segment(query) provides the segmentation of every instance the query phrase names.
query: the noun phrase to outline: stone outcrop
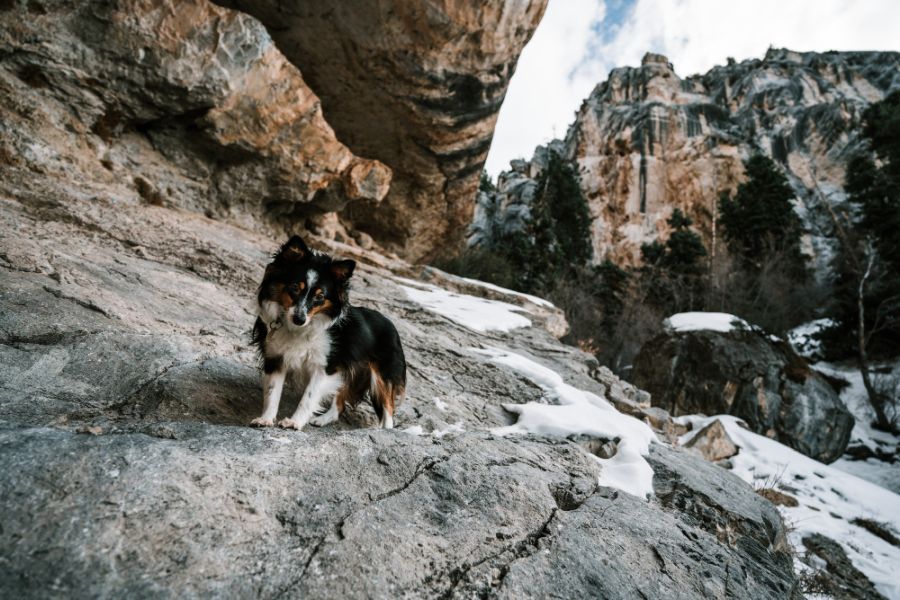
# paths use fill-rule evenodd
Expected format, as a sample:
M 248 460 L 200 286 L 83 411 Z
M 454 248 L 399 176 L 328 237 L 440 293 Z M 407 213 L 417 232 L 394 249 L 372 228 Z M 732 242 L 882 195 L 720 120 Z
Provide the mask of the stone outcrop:
M 313 214 L 342 208 L 349 200 L 362 199 L 378 203 L 387 193 L 392 173 L 384 164 L 356 156 L 338 140 L 322 114 L 319 99 L 273 44 L 264 27 L 250 17 L 212 5 L 204 0 L 129 0 L 75 3 L 44 1 L 4 3 L 0 9 L 0 161 L 54 177 L 80 178 L 103 185 L 128 179 L 134 194 L 151 203 L 184 208 L 248 223 L 289 218 L 293 223 Z
M 666 331 L 647 342 L 636 357 L 632 376 L 635 385 L 651 393 L 652 403 L 676 415 L 703 414 L 730 414 L 742 418 L 753 431 L 768 436 L 817 460 L 829 463 L 839 458 L 846 449 L 855 420 L 831 386 L 784 342 L 774 340 L 757 329 L 736 327 L 730 332 L 706 330 Z
M 709 249 L 715 244 L 717 203 L 721 194 L 733 192 L 743 179 L 743 163 L 753 152 L 762 152 L 780 163 L 797 195 L 796 208 L 807 230 L 805 250 L 814 257 L 817 270 L 823 273 L 835 241 L 830 208 L 845 201 L 844 184 L 846 163 L 859 146 L 859 118 L 866 107 L 900 86 L 900 54 L 889 52 L 849 52 L 801 53 L 772 48 L 765 57 L 716 67 L 705 74 L 680 78 L 665 56 L 647 54 L 640 67 L 614 68 L 607 81 L 600 83 L 583 103 L 564 140 L 537 149 L 531 161 L 514 161 L 509 172 L 499 175 L 498 194 L 480 194 L 469 241 L 473 244 L 488 242 L 495 231 L 518 227 L 550 148 L 575 165 L 592 217 L 591 232 L 596 263 L 608 258 L 623 266 L 640 264 L 640 245 L 668 235 L 667 219 L 676 207 L 692 218 Z
M 722 461 L 731 457 L 738 453 L 739 449 L 730 437 L 719 419 L 715 420 L 698 432 L 683 446 L 697 453 L 710 462 Z
M 368 202 L 356 202 L 343 215 L 387 247 L 413 260 L 454 252 L 462 246 L 465 228 L 471 221 L 479 177 L 490 146 L 497 115 L 519 55 L 543 15 L 547 0 L 446 0 L 424 3 L 408 0 L 331 0 L 313 3 L 270 1 L 216 0 L 221 4 L 242 10 L 262 20 L 285 56 L 298 67 L 321 99 L 325 115 L 341 139 L 357 154 L 373 157 L 388 165 L 395 174 L 388 197 L 377 207 Z

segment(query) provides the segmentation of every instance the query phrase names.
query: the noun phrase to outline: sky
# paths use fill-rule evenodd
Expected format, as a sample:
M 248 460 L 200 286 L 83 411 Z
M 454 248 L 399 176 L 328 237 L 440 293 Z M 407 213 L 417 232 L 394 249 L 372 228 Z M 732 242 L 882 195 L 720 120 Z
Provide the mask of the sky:
M 770 46 L 802 51 L 853 50 L 900 50 L 900 0 L 549 0 L 547 11 L 532 39 L 523 51 L 500 113 L 486 168 L 492 176 L 508 168 L 510 159 L 531 157 L 535 146 L 564 135 L 578 108 L 596 85 L 606 79 L 610 69 L 621 66 L 638 66 L 645 51 L 666 54 L 680 77 L 703 72 L 733 56 L 737 60 L 762 57 Z

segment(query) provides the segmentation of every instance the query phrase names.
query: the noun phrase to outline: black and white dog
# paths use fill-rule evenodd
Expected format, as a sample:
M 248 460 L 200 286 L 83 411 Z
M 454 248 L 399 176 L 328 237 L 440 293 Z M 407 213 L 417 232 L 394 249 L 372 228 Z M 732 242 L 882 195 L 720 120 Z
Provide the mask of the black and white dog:
M 351 260 L 335 260 L 323 253 L 309 249 L 300 237 L 295 235 L 280 250 L 268 266 L 258 292 L 258 313 L 253 332 L 253 342 L 258 346 L 263 370 L 263 413 L 250 424 L 258 426 L 273 426 L 286 377 L 292 374 L 303 392 L 299 405 L 291 418 L 282 419 L 277 425 L 287 428 L 302 429 L 308 422 L 320 426 L 336 421 L 347 403 L 358 402 L 368 395 L 383 428 L 392 428 L 394 409 L 404 397 L 406 378 L 406 363 L 398 333 L 391 321 L 377 311 L 349 305 L 348 283 L 356 264 Z M 313 416 L 331 396 L 334 401 L 324 414 Z

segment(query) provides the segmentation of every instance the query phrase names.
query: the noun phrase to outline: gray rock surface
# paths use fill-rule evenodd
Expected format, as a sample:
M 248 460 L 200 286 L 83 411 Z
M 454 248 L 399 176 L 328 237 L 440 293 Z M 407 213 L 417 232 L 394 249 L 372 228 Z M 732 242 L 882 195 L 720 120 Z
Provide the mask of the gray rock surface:
M 838 459 L 846 449 L 855 420 L 832 387 L 783 341 L 774 341 L 760 330 L 737 327 L 728 333 L 708 330 L 667 331 L 648 341 L 641 349 L 634 362 L 633 381 L 651 394 L 653 404 L 675 415 L 698 414 L 730 414 L 742 418 L 752 430 L 777 440 L 817 460 L 828 463 Z
M 604 394 L 637 414 L 644 398 L 576 349 L 559 344 L 540 324 L 508 333 L 478 334 L 405 300 L 388 271 L 374 266 L 361 267 L 353 296 L 359 304 L 380 308 L 397 323 L 410 363 L 409 396 L 397 415 L 398 428 L 422 427 L 426 435 L 369 429 L 375 416 L 364 406 L 333 427 L 295 432 L 246 428 L 259 409 L 259 378 L 246 336 L 252 319 L 246 307 L 268 254 L 278 243 L 241 228 L 181 210 L 138 203 L 107 189 L 108 197 L 90 197 L 76 184 L 9 169 L 0 182 L 0 421 L 0 508 L 5 516 L 0 536 L 2 597 L 138 596 L 301 597 L 541 597 L 556 589 L 567 596 L 690 598 L 708 594 L 742 598 L 786 597 L 796 585 L 778 512 L 740 480 L 699 458 L 661 445 L 652 450 L 658 497 L 645 502 L 597 485 L 599 465 L 577 440 L 494 437 L 488 430 L 511 422 L 501 402 L 548 401 L 532 383 L 466 350 L 486 345 L 512 348 L 560 372 L 569 383 Z

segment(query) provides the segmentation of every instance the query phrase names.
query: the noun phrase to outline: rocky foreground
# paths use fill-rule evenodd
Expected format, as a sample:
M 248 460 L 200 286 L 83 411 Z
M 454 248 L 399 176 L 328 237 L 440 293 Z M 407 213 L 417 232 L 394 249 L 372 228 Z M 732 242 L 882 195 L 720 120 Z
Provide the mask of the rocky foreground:
M 72 182 L 6 168 L 0 186 L 0 326 L 2 333 L 0 382 L 0 505 L 5 516 L 0 536 L 3 597 L 91 596 L 352 597 L 442 596 L 693 597 L 787 597 L 797 590 L 782 520 L 774 507 L 727 471 L 661 442 L 650 447 L 654 494 L 648 501 L 598 484 L 602 468 L 588 439 L 495 435 L 490 431 L 513 421 L 500 403 L 555 402 L 530 380 L 485 359 L 470 348 L 501 347 L 529 357 L 561 374 L 568 383 L 637 410 L 636 391 L 598 368 L 587 355 L 557 342 L 541 325 L 543 316 L 525 312 L 534 325 L 505 332 L 476 332 L 410 302 L 389 270 L 371 264 L 360 271 L 353 294 L 358 304 L 380 308 L 398 324 L 410 364 L 409 393 L 393 432 L 371 429 L 375 415 L 362 407 L 336 426 L 299 432 L 247 428 L 260 406 L 259 378 L 247 335 L 254 287 L 275 239 L 180 209 L 155 207 L 113 185 L 99 195 Z M 423 436 L 401 431 L 419 426 Z

